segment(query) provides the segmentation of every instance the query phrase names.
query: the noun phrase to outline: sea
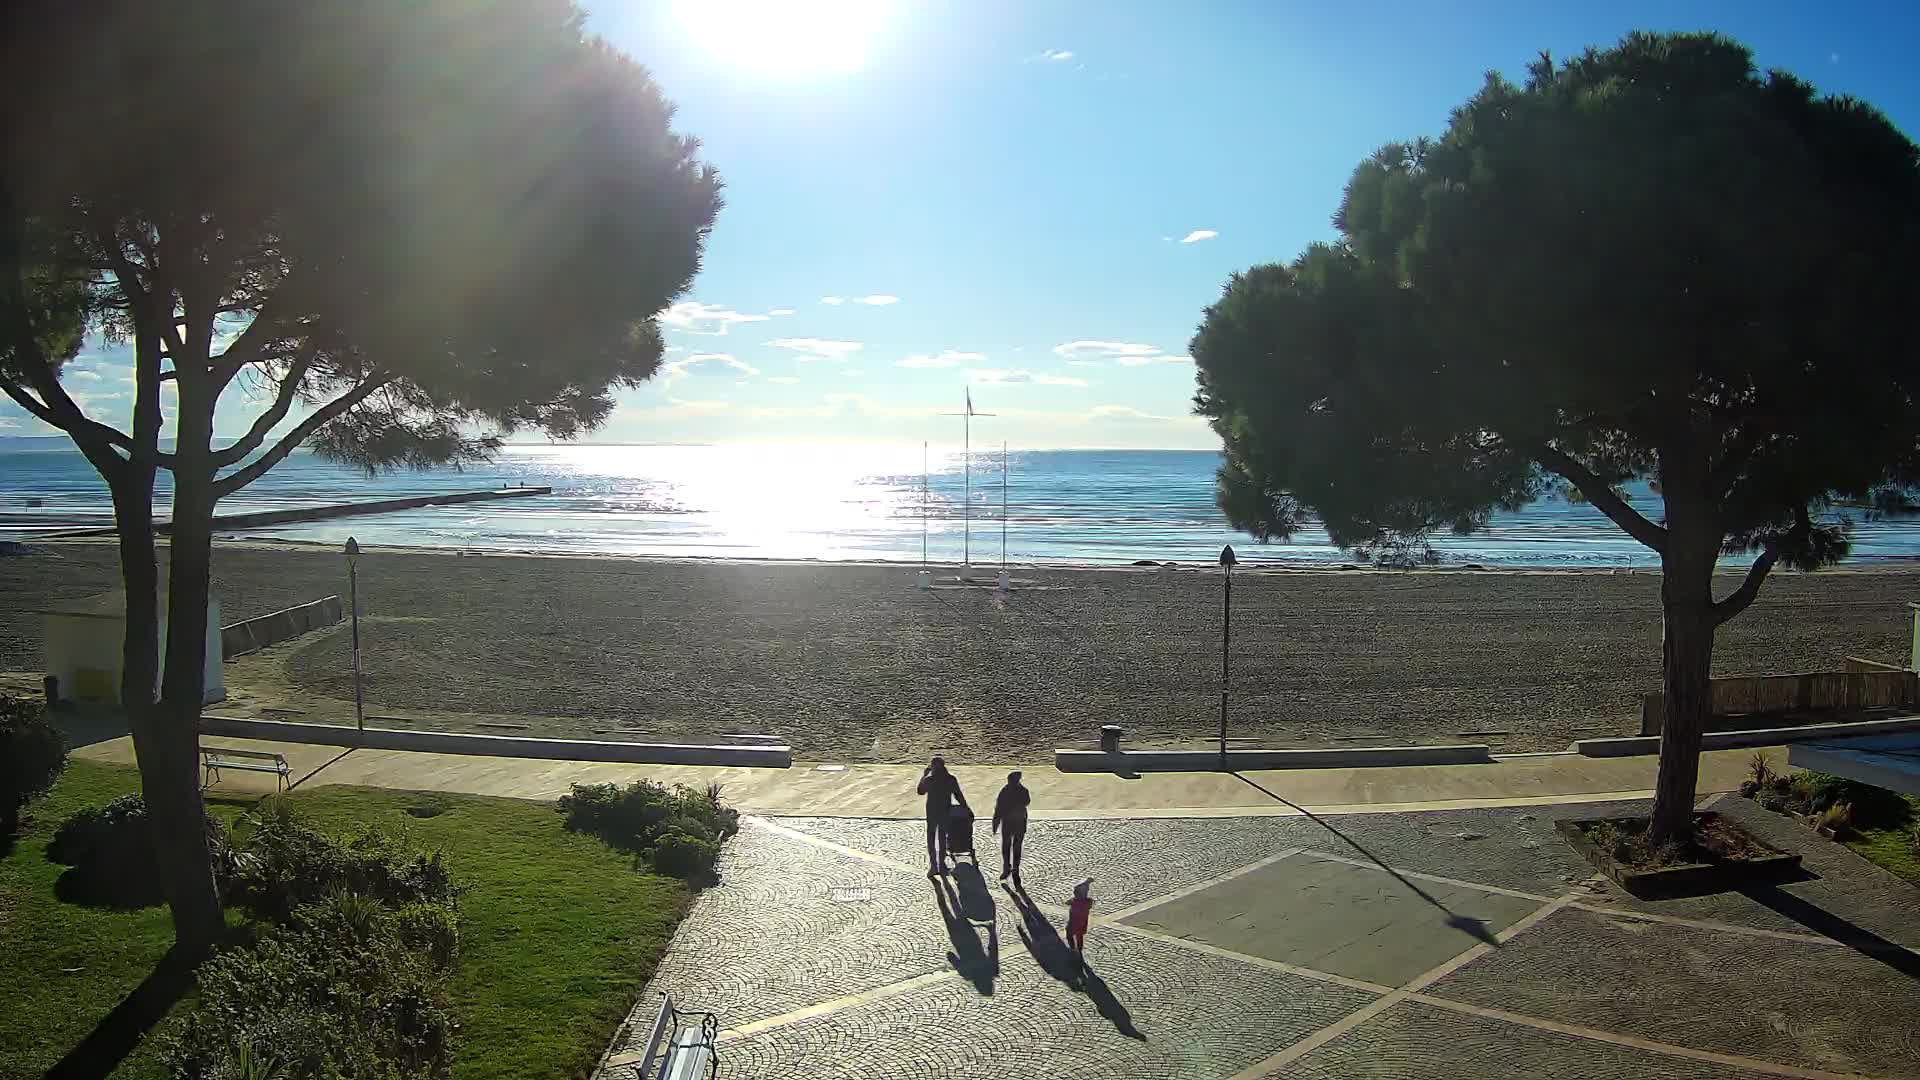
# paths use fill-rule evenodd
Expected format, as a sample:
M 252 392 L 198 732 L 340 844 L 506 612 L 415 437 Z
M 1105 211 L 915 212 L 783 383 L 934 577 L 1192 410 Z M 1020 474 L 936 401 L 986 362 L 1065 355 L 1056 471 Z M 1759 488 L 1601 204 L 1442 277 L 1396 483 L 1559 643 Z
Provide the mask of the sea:
M 1230 543 L 1243 564 L 1312 567 L 1355 562 L 1314 526 L 1285 541 L 1262 544 L 1229 527 L 1213 501 L 1218 452 L 1173 450 L 978 450 L 858 445 L 624 445 L 522 444 L 507 446 L 487 465 L 372 476 L 301 451 L 219 506 L 223 514 L 519 486 L 550 487 L 552 494 L 221 532 L 227 538 L 342 544 L 351 535 L 362 544 L 544 553 L 736 559 L 961 563 L 1128 564 L 1146 560 L 1211 565 Z M 1442 566 L 1636 568 L 1658 560 L 1591 507 L 1554 492 L 1515 512 L 1497 514 L 1488 529 L 1468 537 L 1436 536 L 1431 543 Z M 25 541 L 75 529 L 112 524 L 106 488 L 81 455 L 57 442 L 31 441 L 28 449 L 0 449 L 0 540 Z M 1855 522 L 1851 563 L 1920 559 L 1920 519 Z M 1660 516 L 1659 496 L 1640 485 L 1627 492 L 1644 514 Z M 163 517 L 169 494 L 163 470 L 156 506 Z

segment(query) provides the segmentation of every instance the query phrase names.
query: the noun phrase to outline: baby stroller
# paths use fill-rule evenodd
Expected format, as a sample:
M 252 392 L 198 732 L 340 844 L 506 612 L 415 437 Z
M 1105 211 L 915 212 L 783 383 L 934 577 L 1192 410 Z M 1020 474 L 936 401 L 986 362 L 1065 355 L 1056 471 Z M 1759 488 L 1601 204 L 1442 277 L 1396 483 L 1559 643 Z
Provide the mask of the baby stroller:
M 965 807 L 955 806 L 950 810 L 945 826 L 945 846 L 948 856 L 957 859 L 963 853 L 977 862 L 973 836 L 975 818 L 972 812 Z

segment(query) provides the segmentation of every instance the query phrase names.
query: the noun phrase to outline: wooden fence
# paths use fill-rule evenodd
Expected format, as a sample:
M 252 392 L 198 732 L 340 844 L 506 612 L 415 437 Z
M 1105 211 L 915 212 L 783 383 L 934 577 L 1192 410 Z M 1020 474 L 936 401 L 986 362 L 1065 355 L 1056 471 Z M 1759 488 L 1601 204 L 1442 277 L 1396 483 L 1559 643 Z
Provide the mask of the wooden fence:
M 1730 676 L 1711 679 L 1713 716 L 1778 714 L 1920 705 L 1920 676 L 1914 672 L 1848 656 L 1845 671 L 1756 676 Z M 1642 695 L 1642 735 L 1660 735 L 1663 718 L 1662 694 L 1655 692 Z

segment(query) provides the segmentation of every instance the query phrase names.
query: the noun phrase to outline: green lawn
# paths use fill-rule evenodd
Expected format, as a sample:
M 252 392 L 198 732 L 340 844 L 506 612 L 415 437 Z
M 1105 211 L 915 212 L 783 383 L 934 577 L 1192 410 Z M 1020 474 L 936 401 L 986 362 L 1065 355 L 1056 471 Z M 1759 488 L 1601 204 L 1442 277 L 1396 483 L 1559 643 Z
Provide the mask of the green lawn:
M 594 838 L 567 834 L 551 805 L 495 798 L 329 787 L 295 792 L 284 797 L 320 828 L 347 832 L 373 822 L 398 832 L 419 848 L 442 851 L 460 887 L 461 949 L 451 991 L 462 1024 L 452 1069 L 456 1080 L 499 1078 L 570 1078 L 586 1075 L 654 968 L 686 906 L 687 891 L 678 881 L 634 871 L 630 859 Z M 49 798 L 31 808 L 34 821 L 0 867 L 0 1024 L 0 1078 L 37 1076 L 77 1041 L 151 970 L 172 939 L 165 908 L 118 913 L 73 906 L 54 898 L 54 882 L 63 868 L 45 861 L 43 849 L 55 825 L 75 808 L 138 789 L 134 770 L 75 760 Z M 159 1075 L 150 1037 L 115 1075 L 142 1078 Z
M 1864 857 L 1905 880 L 1920 886 L 1920 855 L 1916 854 L 1913 842 L 1912 824 L 1920 821 L 1920 797 L 1909 797 L 1908 801 L 1913 809 L 1908 822 L 1898 827 L 1862 830 L 1846 841 L 1847 846 Z

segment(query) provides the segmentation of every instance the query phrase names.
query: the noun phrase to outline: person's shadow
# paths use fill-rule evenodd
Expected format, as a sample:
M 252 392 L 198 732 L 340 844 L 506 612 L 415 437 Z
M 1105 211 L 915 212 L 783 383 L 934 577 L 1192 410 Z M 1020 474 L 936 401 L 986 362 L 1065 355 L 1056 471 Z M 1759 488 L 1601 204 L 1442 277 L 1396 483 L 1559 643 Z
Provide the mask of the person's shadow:
M 1112 992 L 1108 985 L 1067 946 L 1045 913 L 1041 912 L 1021 886 L 1004 885 L 1021 915 L 1019 937 L 1042 970 L 1071 989 L 1086 994 L 1102 1017 L 1112 1023 L 1122 1036 L 1145 1042 L 1148 1038 L 1134 1026 L 1130 1013 Z
M 994 902 L 977 869 L 969 863 L 958 863 L 950 877 L 943 877 L 934 884 L 935 895 L 953 948 L 946 956 L 954 969 L 984 996 L 992 995 L 999 970 L 997 918 Z M 983 949 L 976 922 L 985 922 L 987 940 Z

